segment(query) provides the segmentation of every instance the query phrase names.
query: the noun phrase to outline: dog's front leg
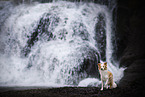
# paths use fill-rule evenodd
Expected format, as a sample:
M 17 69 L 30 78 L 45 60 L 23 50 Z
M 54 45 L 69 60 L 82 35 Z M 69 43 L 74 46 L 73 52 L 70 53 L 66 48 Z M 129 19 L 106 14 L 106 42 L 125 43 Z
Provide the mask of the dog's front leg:
M 110 79 L 107 79 L 105 83 L 105 86 L 107 90 L 108 88 L 108 80 Z
M 102 81 L 101 79 L 102 83 L 101 92 L 103 89 L 103 79 Z

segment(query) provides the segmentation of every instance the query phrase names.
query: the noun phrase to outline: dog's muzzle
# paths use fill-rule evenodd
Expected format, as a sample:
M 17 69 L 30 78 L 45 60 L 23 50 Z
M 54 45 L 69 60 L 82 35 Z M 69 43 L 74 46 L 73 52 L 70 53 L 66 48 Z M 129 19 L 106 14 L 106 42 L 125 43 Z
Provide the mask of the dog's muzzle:
M 101 70 L 104 70 L 102 67 Z

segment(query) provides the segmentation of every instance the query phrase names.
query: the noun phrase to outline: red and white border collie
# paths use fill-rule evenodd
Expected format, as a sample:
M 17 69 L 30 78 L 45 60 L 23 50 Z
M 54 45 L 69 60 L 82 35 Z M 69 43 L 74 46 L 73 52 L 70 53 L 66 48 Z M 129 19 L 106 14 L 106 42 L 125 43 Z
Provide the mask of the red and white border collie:
M 112 89 L 112 88 L 116 88 L 117 86 L 115 82 L 113 82 L 113 74 L 109 71 L 107 69 L 107 62 L 104 63 L 100 64 L 102 63 L 98 63 L 98 67 L 101 77 L 102 85 L 101 90 L 103 90 L 103 85 L 105 81 L 105 87 L 108 89 L 108 86 L 111 86 L 109 88 Z

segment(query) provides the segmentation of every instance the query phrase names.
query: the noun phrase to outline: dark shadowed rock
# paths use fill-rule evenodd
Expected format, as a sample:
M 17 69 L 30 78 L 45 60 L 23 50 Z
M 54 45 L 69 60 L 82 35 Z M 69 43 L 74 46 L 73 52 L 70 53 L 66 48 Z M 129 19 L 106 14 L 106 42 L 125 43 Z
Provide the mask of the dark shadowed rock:
M 144 8 L 143 2 L 136 0 L 131 1 L 129 0 L 118 0 L 117 20 L 117 37 L 119 37 L 118 41 L 117 42 L 118 48 L 117 55 L 120 59 L 120 66 L 128 66 L 134 61 L 140 59 L 144 59 L 145 57 L 145 45 L 142 45 L 145 43 L 144 38 L 145 40 L 145 27 L 144 29 L 145 21 L 145 15 L 142 11 Z
M 127 88 L 126 87 L 134 85 L 134 86 L 139 85 L 141 85 L 145 87 L 143 80 L 145 80 L 145 71 L 144 73 L 145 69 L 144 66 L 145 68 L 144 64 L 145 66 L 145 60 L 137 60 L 131 64 L 124 72 L 124 77 L 120 80 L 119 85 L 121 87 Z
M 106 55 L 105 57 L 106 53 L 106 28 L 105 30 L 106 26 L 106 22 L 105 24 L 106 19 L 105 14 L 101 13 L 100 13 L 97 18 L 98 20 L 98 21 L 95 28 L 95 39 L 97 42 L 96 41 L 96 46 L 97 46 L 101 56 L 101 60 L 105 61 L 106 59 Z
M 124 72 L 124 76 L 120 81 L 118 86 L 126 91 L 134 91 L 132 94 L 135 96 L 144 94 L 143 93 L 143 90 L 145 87 L 144 83 L 145 79 L 145 57 L 145 35 L 145 26 L 144 28 L 145 22 L 145 14 L 143 13 L 144 7 L 144 2 L 136 0 L 130 1 L 132 0 L 118 0 L 117 20 L 117 30 L 116 34 L 119 39 L 117 41 L 118 49 L 117 54 L 118 58 L 120 61 L 120 67 L 127 67 L 127 68 Z

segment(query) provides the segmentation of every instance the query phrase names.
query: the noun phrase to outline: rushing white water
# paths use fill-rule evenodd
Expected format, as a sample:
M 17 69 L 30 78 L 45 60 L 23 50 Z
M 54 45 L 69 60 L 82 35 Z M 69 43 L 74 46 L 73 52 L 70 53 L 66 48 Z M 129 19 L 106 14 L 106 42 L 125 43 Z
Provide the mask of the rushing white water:
M 92 3 L 79 3 L 63 1 L 58 1 L 58 2 L 39 4 L 41 3 L 36 3 L 29 5 L 25 5 L 25 4 L 17 6 L 12 9 L 11 14 L 5 21 L 1 29 L 0 37 L 1 41 L 0 45 L 2 49 L 0 53 L 0 86 L 20 86 L 18 85 L 25 86 L 59 86 L 72 85 L 87 86 L 90 82 L 96 83 L 100 83 L 97 78 L 87 78 L 91 76 L 86 72 L 82 72 L 78 73 L 85 59 L 95 60 L 92 58 L 98 58 L 98 55 L 94 54 L 96 57 L 91 56 L 93 52 L 99 53 L 96 46 L 97 42 L 94 38 L 95 36 L 95 27 L 97 22 L 99 21 L 97 17 L 101 13 L 105 14 L 105 19 L 106 27 L 105 25 L 106 35 L 106 42 L 107 40 L 106 47 L 106 60 L 109 65 L 108 69 L 114 74 L 114 80 L 119 81 L 123 75 L 123 68 L 120 69 L 117 64 L 112 64 L 111 61 L 112 52 L 111 35 L 112 18 L 111 14 L 109 10 L 106 6 Z M 35 42 L 30 45 L 28 44 L 32 37 L 34 32 L 38 32 L 37 39 L 33 39 Z M 42 28 L 43 23 L 46 26 L 45 33 Z M 54 35 L 50 38 L 48 34 Z M 48 20 L 49 25 L 45 24 Z M 26 57 L 23 53 L 27 53 Z M 24 49 L 27 52 L 23 52 Z M 44 21 L 39 21 L 42 19 Z

